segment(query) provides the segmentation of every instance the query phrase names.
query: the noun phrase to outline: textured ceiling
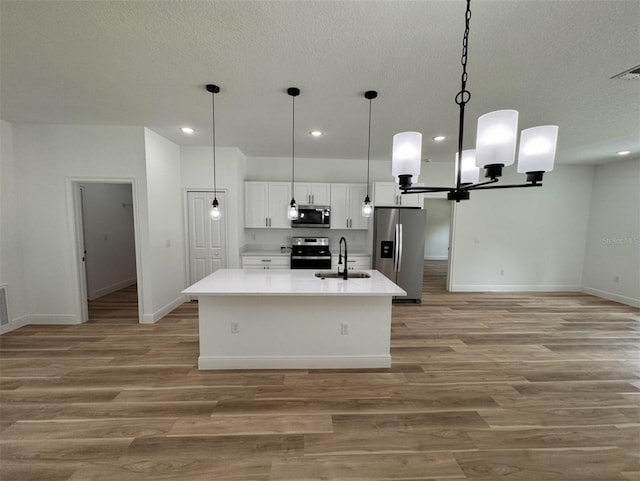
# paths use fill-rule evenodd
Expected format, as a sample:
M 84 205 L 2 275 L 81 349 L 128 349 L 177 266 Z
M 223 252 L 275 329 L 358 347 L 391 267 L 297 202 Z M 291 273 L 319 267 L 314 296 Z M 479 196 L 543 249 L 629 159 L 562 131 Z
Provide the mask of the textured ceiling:
M 183 146 L 211 145 L 211 98 L 203 85 L 216 82 L 222 89 L 216 97 L 217 143 L 221 146 L 236 146 L 249 156 L 290 156 L 291 100 L 285 89 L 294 85 L 303 91 L 296 101 L 297 157 L 365 159 L 368 103 L 362 93 L 372 88 L 380 93 L 373 104 L 372 159 L 390 158 L 392 134 L 413 129 L 424 133 L 424 157 L 449 162 L 456 148 L 458 110 L 453 100 L 459 87 L 461 42 L 464 25 L 465 1 L 330 1 L 0 1 L 1 31 L 1 117 L 11 122 L 145 126 Z M 520 110 L 520 129 L 542 124 L 559 124 L 558 163 L 601 163 L 616 160 L 615 151 L 627 149 L 640 153 L 640 81 L 610 80 L 613 75 L 640 64 L 640 1 L 475 0 L 472 4 L 468 86 L 473 95 L 467 109 L 465 148 L 474 147 L 476 117 L 488 111 L 506 108 Z M 178 130 L 183 124 L 195 127 L 196 134 L 188 138 Z M 322 138 L 311 138 L 307 132 L 315 127 L 327 132 Z M 439 133 L 449 138 L 437 146 L 429 139 Z

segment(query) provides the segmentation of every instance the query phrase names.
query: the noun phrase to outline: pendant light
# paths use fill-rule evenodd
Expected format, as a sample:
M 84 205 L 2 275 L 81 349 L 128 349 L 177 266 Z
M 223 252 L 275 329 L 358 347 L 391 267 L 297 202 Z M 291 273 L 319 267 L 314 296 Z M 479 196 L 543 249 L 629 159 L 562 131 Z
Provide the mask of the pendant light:
M 296 220 L 298 217 L 298 207 L 295 200 L 294 195 L 295 169 L 295 97 L 300 94 L 300 89 L 291 87 L 293 88 L 288 88 L 287 92 L 292 98 L 292 175 L 291 186 L 292 198 L 288 207 L 288 220 Z
M 212 127 L 213 149 L 213 201 L 209 212 L 211 219 L 216 221 L 220 219 L 220 213 L 219 204 L 216 195 L 216 148 L 215 125 L 215 94 L 219 92 L 220 90 L 219 86 L 212 84 L 207 84 L 205 89 L 211 93 L 212 101 Z
M 378 96 L 376 91 L 366 91 L 364 95 L 369 101 L 368 131 L 368 139 L 367 162 L 367 177 L 366 186 L 367 192 L 363 203 L 362 210 L 362 215 L 366 218 L 371 217 L 373 209 L 369 195 L 370 162 L 370 155 L 371 133 L 371 123 L 372 101 L 374 99 Z
M 463 37 L 461 88 L 454 100 L 459 107 L 458 140 L 458 152 L 455 159 L 455 187 L 430 187 L 412 186 L 420 172 L 420 153 L 421 141 L 417 132 L 403 132 L 394 136 L 393 141 L 392 173 L 398 182 L 402 194 L 417 193 L 447 192 L 447 198 L 456 202 L 469 199 L 471 190 L 503 189 L 525 187 L 541 187 L 544 173 L 552 170 L 555 158 L 558 130 L 556 125 L 546 125 L 523 130 L 521 134 L 517 172 L 527 174 L 526 183 L 510 185 L 495 185 L 501 176 L 503 167 L 514 164 L 517 140 L 518 112 L 514 110 L 501 110 L 485 114 L 479 117 L 477 124 L 476 150 L 463 150 L 464 118 L 465 106 L 472 96 L 466 87 L 468 78 L 467 61 L 470 21 L 471 17 L 470 0 L 466 0 L 465 29 Z M 479 168 L 484 168 L 486 181 L 478 182 Z

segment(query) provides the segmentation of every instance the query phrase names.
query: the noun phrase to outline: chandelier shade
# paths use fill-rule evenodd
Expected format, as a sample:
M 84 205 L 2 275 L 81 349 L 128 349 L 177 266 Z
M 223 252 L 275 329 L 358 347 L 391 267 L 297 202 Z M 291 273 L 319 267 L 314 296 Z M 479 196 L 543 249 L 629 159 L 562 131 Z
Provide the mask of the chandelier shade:
M 401 184 L 407 181 L 411 183 L 417 182 L 420 174 L 420 168 L 422 145 L 422 134 L 419 132 L 409 131 L 400 133 L 393 135 L 392 166 L 392 174 Z
M 458 162 L 458 157 L 459 155 L 456 151 L 455 176 L 457 179 L 459 164 L 461 170 L 460 177 L 462 185 L 473 184 L 477 183 L 479 180 L 479 175 L 480 169 L 475 165 L 476 151 L 472 149 L 462 151 L 462 158 L 461 162 Z
M 553 169 L 555 158 L 558 130 L 558 126 L 552 125 L 546 125 L 526 129 L 521 132 L 520 140 L 517 173 L 548 172 Z
M 518 112 L 514 110 L 500 110 L 485 114 L 479 117 L 477 123 L 476 152 L 476 158 L 475 162 L 476 166 L 481 168 L 491 165 L 497 165 L 506 166 L 514 164 L 516 146 L 518 122 Z

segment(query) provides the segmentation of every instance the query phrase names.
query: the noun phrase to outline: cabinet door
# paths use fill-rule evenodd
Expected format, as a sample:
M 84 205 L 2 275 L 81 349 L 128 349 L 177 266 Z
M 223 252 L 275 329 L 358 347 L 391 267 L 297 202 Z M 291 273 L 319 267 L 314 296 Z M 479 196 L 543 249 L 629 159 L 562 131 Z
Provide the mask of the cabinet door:
M 423 208 L 423 194 L 405 194 L 403 195 L 399 195 L 400 205 L 408 207 L 416 207 Z
M 294 185 L 294 197 L 298 205 L 308 205 L 312 203 L 311 198 L 311 185 L 313 184 L 301 182 L 295 182 Z
M 311 183 L 310 186 L 311 204 L 316 205 L 331 205 L 330 198 L 331 200 L 331 184 L 327 183 Z
M 350 221 L 348 226 L 352 229 L 367 229 L 369 224 L 369 218 L 364 217 L 362 214 L 362 207 L 367 191 L 366 184 L 351 184 L 349 191 L 349 215 Z
M 374 195 L 373 202 L 375 206 L 396 206 L 397 204 L 399 192 L 397 184 L 394 182 L 374 182 Z
M 349 189 L 349 184 L 344 184 L 332 183 L 330 188 L 331 212 L 331 218 L 330 229 L 348 229 L 349 214 L 348 207 L 349 195 L 348 197 Z
M 268 227 L 268 183 L 264 182 L 257 182 L 247 181 L 245 184 L 245 228 L 264 228 Z
M 269 182 L 268 197 L 269 227 L 274 228 L 291 228 L 291 222 L 287 217 L 288 208 L 291 198 L 291 187 L 289 183 L 285 182 Z

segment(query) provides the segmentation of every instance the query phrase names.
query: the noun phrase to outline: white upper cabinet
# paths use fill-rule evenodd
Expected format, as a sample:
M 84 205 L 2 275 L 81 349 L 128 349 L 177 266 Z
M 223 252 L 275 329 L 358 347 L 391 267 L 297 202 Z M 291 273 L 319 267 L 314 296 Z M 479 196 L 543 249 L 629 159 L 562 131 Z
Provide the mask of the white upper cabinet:
M 297 182 L 294 185 L 294 197 L 298 205 L 330 205 L 330 192 L 331 184 L 327 183 L 319 183 Z
M 291 223 L 287 216 L 288 205 L 291 199 L 291 192 L 290 183 L 286 182 L 263 182 L 247 181 L 245 184 L 245 228 L 291 228 Z
M 375 182 L 373 185 L 373 202 L 374 206 L 395 206 L 416 207 L 423 208 L 423 194 L 401 194 L 398 185 L 394 182 Z
M 363 217 L 361 211 L 363 202 L 367 191 L 366 184 L 345 184 L 331 183 L 331 229 L 362 229 L 366 230 L 368 227 L 368 218 Z

